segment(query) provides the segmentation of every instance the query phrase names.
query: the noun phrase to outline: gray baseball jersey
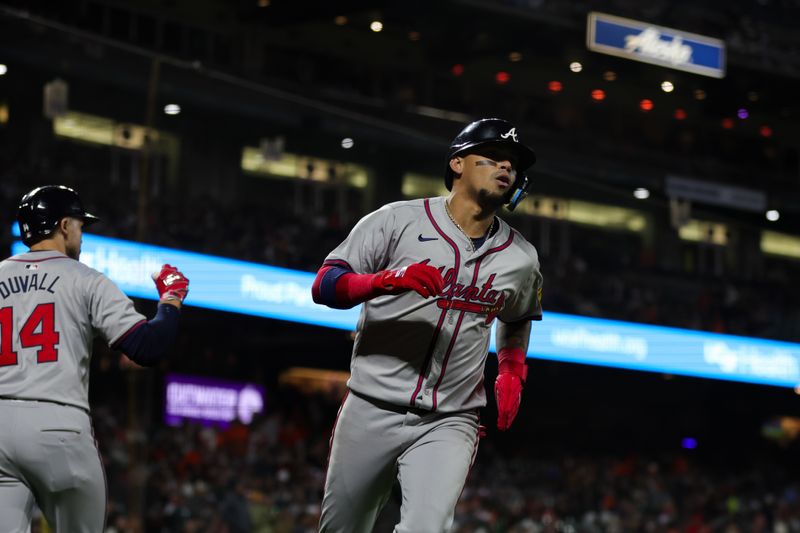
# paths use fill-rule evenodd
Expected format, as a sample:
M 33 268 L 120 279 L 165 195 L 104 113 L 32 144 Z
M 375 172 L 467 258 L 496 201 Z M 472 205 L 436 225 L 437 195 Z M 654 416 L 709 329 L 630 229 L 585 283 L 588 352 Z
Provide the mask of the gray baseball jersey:
M 88 411 L 89 365 L 93 338 L 100 334 L 111 346 L 145 319 L 115 284 L 102 274 L 56 251 L 41 251 L 20 254 L 0 262 L 0 398 L 48 401 L 74 406 Z
M 486 400 L 483 384 L 483 373 L 489 345 L 491 325 L 496 317 L 506 322 L 541 318 L 541 294 L 542 280 L 537 252 L 521 235 L 499 219 L 499 228 L 477 251 L 448 215 L 443 197 L 389 204 L 365 217 L 355 226 L 345 241 L 329 254 L 324 264 L 343 266 L 357 273 L 373 273 L 388 269 L 398 269 L 414 263 L 425 262 L 439 269 L 445 282 L 443 293 L 437 298 L 423 298 L 413 291 L 374 298 L 363 304 L 352 355 L 349 387 L 357 393 L 393 404 L 441 412 L 454 412 L 485 406 Z

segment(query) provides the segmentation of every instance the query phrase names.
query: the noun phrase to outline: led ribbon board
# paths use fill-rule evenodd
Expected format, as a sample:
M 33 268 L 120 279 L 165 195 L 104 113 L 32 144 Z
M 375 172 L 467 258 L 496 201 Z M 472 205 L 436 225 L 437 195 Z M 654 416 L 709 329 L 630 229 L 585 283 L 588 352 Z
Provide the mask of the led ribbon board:
M 181 425 L 185 420 L 197 422 L 207 425 L 227 426 L 236 419 L 248 425 L 255 415 L 264 411 L 265 392 L 263 387 L 257 384 L 236 382 L 202 377 L 173 374 L 167 374 L 165 381 L 165 403 L 164 420 L 167 425 L 176 426 Z
M 193 306 L 350 330 L 354 329 L 359 313 L 358 307 L 344 312 L 315 304 L 312 299 L 311 288 L 315 274 L 231 259 L 188 252 L 88 234 L 83 234 L 81 262 L 103 273 L 111 279 L 129 296 L 157 301 L 158 297 L 151 275 L 167 263 L 177 266 L 190 280 L 190 294 L 186 304 Z M 17 254 L 28 250 L 21 242 L 12 244 L 12 253 Z
M 590 50 L 606 54 L 717 78 L 723 78 L 725 74 L 725 44 L 721 40 L 654 25 L 638 21 L 591 11 L 588 17 L 587 26 L 587 46 Z
M 789 387 L 800 385 L 800 344 L 593 318 L 546 312 L 543 321 L 533 323 L 529 357 L 569 362 Z M 177 265 L 192 282 L 187 305 L 354 331 L 358 322 L 359 309 L 335 310 L 312 303 L 311 286 L 315 275 L 310 273 L 84 234 L 81 261 L 107 275 L 127 294 L 133 297 L 155 300 L 157 296 L 150 274 L 166 263 Z M 28 249 L 18 241 L 12 247 L 13 254 L 22 253 Z

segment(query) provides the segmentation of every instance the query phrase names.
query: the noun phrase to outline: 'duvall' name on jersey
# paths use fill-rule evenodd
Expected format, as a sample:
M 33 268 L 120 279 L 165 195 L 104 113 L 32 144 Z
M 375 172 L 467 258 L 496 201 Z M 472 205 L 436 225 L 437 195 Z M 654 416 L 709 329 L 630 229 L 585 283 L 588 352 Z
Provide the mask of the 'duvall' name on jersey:
M 22 276 L 16 276 L 0 281 L 0 296 L 4 299 L 13 294 L 24 293 L 36 291 L 46 291 L 55 295 L 53 288 L 60 278 L 60 276 L 56 276 L 53 280 L 48 280 L 48 274 L 44 272 L 39 280 L 39 273 L 35 273 Z

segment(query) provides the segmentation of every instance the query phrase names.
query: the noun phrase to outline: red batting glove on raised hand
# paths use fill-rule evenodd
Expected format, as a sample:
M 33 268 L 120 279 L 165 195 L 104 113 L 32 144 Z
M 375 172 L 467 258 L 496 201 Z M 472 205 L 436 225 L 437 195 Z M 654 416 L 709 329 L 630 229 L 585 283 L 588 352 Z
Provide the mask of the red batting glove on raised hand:
M 171 300 L 176 300 L 182 303 L 188 293 L 189 280 L 175 267 L 165 263 L 160 272 L 152 274 L 152 279 L 154 280 L 161 302 L 165 302 Z
M 444 282 L 439 270 L 427 264 L 417 263 L 396 270 L 379 271 L 374 277 L 372 283 L 373 288 L 384 294 L 399 294 L 411 290 L 415 291 L 424 298 L 440 294 L 444 286 Z
M 526 355 L 523 350 L 516 348 L 502 348 L 498 354 L 498 374 L 495 384 L 495 393 L 498 412 L 497 428 L 502 431 L 509 429 L 517 414 L 520 406 L 522 386 L 526 379 L 528 369 L 525 361 Z

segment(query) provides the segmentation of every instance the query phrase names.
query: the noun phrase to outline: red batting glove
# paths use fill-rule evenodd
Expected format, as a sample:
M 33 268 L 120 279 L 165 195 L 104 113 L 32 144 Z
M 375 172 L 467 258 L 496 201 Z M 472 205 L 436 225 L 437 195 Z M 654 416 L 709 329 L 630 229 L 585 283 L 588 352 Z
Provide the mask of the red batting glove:
M 427 264 L 417 263 L 396 270 L 379 271 L 374 277 L 372 283 L 373 288 L 384 294 L 399 294 L 411 290 L 415 291 L 424 298 L 440 294 L 444 287 L 444 282 L 439 270 Z
M 528 368 L 525 361 L 526 355 L 523 350 L 516 348 L 502 348 L 498 354 L 498 374 L 495 384 L 495 393 L 498 412 L 497 428 L 502 431 L 509 429 L 517 414 L 520 406 L 522 386 L 526 379 Z
M 189 280 L 175 267 L 165 263 L 160 272 L 152 274 L 152 279 L 154 280 L 161 302 L 165 302 L 169 300 L 177 300 L 182 303 L 188 293 Z

